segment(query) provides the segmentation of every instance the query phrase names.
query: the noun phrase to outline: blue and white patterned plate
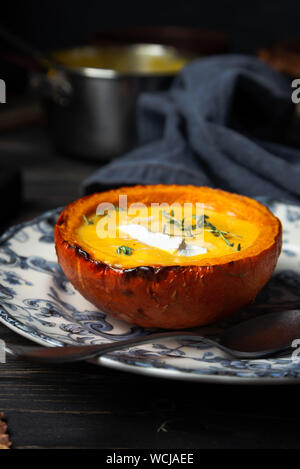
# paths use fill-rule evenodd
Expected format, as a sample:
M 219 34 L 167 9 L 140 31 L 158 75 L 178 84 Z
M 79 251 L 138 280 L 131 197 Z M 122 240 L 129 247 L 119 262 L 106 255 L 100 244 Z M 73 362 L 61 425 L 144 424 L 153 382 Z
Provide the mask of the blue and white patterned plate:
M 18 333 L 40 344 L 48 346 L 71 344 L 95 344 L 113 340 L 116 341 L 145 334 L 150 331 L 121 322 L 98 310 L 81 296 L 66 279 L 57 262 L 53 238 L 53 228 L 60 209 L 45 213 L 32 221 L 11 228 L 0 238 L 0 321 Z M 122 370 L 162 377 L 200 381 L 242 383 L 275 383 L 300 382 L 300 361 L 288 357 L 254 360 L 237 360 L 204 343 L 163 340 L 158 343 L 145 345 L 109 354 L 93 361 L 98 364 Z M 276 271 L 268 284 L 257 297 L 254 305 L 242 311 L 228 321 L 205 328 L 205 333 L 214 336 L 223 328 L 258 314 L 300 307 L 300 207 L 294 204 L 263 200 L 281 220 L 284 228 L 283 250 Z

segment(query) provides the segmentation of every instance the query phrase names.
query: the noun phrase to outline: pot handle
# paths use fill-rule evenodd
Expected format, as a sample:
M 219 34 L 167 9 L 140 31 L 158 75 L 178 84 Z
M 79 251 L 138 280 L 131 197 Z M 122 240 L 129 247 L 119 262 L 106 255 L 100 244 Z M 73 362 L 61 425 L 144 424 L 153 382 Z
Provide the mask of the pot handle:
M 44 98 L 47 98 L 62 106 L 68 105 L 72 95 L 72 85 L 68 80 L 65 73 L 62 71 L 54 71 L 50 70 L 47 74 L 41 73 L 34 73 L 30 75 L 30 87 L 41 96 Z

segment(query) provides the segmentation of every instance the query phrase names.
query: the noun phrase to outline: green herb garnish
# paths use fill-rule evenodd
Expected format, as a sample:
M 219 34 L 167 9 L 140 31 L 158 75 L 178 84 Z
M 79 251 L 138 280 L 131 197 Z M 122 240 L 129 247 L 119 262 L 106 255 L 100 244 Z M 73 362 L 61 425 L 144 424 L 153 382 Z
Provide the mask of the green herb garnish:
M 230 241 L 226 238 L 229 237 L 239 237 L 240 239 L 240 236 L 229 232 L 223 231 L 219 229 L 209 221 L 209 216 L 207 215 L 202 215 L 198 218 L 194 215 L 193 214 L 193 218 L 197 220 L 196 224 L 198 228 L 204 227 L 202 228 L 206 229 L 212 233 L 215 237 L 219 237 L 224 240 L 224 241 L 228 246 L 233 247 L 234 247 L 234 243 L 230 243 Z
M 162 214 L 168 221 L 170 225 L 174 225 L 178 227 L 181 231 L 183 231 L 187 232 L 187 236 L 192 238 L 191 229 L 193 229 L 197 226 L 193 225 L 189 225 L 188 227 L 185 227 L 184 220 L 184 218 L 180 221 L 175 218 L 174 215 L 174 210 L 171 210 L 169 215 L 165 210 L 162 210 Z M 165 233 L 165 229 L 164 227 L 164 231 Z
M 168 219 L 169 223 L 178 226 L 180 228 L 182 227 L 181 222 L 174 218 L 174 212 L 172 209 L 169 215 L 165 210 L 161 210 L 163 211 L 161 212 L 164 217 Z M 172 214 L 173 212 L 173 216 Z
M 231 233 L 225 232 L 219 229 L 211 223 L 206 220 L 204 220 L 204 228 L 209 228 L 209 231 L 216 237 L 221 237 L 228 246 L 233 247 L 234 245 L 234 243 L 230 243 L 226 236 L 231 236 Z
M 86 224 L 89 225 L 93 225 L 93 221 L 89 220 L 88 219 L 86 216 L 87 215 L 83 215 L 83 219 Z
M 157 429 L 157 432 L 168 432 L 168 429 L 167 431 L 166 425 L 168 421 L 163 422 Z
M 227 238 L 230 237 L 236 237 L 240 238 L 241 236 L 228 232 L 219 229 L 209 221 L 209 216 L 204 214 L 198 217 L 196 215 L 192 215 L 192 217 L 197 223 L 186 226 L 184 218 L 181 220 L 177 220 L 174 216 L 174 210 L 171 210 L 169 215 L 164 209 L 161 214 L 168 219 L 169 224 L 172 224 L 176 226 L 182 231 L 186 233 L 188 237 L 192 237 L 192 231 L 198 228 L 203 228 L 207 230 L 212 233 L 215 237 L 219 237 L 230 247 L 234 247 L 234 243 L 229 241 Z M 240 244 L 237 247 L 238 252 L 241 248 Z M 165 233 L 165 226 L 164 231 Z
M 237 246 L 237 251 L 240 251 L 241 250 L 241 246 L 240 242 Z
M 124 211 L 125 211 L 125 209 L 119 206 L 115 205 L 114 206 L 114 207 L 117 212 Z
M 118 255 L 123 254 L 128 256 L 132 254 L 132 252 L 134 249 L 124 245 L 120 246 L 119 246 L 116 251 Z

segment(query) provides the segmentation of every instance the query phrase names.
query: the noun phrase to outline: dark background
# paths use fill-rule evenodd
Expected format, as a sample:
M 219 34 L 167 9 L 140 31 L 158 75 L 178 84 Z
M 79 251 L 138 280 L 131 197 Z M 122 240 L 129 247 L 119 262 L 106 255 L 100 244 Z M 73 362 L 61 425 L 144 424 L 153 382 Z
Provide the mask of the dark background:
M 299 390 L 297 386 L 273 387 L 221 385 L 179 382 L 134 375 L 84 364 L 61 367 L 50 367 L 10 360 L 0 371 L 0 409 L 5 412 L 14 448 L 247 448 L 299 448 L 299 426 L 300 412 L 297 400 Z M 239 1 L 164 0 L 147 2 L 139 1 L 67 1 L 63 0 L 18 2 L 13 0 L 1 3 L 0 22 L 17 34 L 43 50 L 60 48 L 85 43 L 92 34 L 107 28 L 132 25 L 180 25 L 213 29 L 226 33 L 230 39 L 231 51 L 254 54 L 258 48 L 288 37 L 300 36 L 299 25 L 300 2 L 295 0 Z M 10 218 L 5 224 L 9 225 L 27 220 L 49 209 L 66 204 L 78 197 L 79 183 L 99 166 L 69 160 L 53 151 L 42 128 L 24 129 L 1 134 L 0 164 L 7 168 L 21 168 L 23 184 L 22 205 L 10 211 Z M 25 90 L 24 72 L 0 60 L 0 78 L 6 80 L 8 93 Z M 10 343 L 30 343 L 0 324 L 0 338 Z M 8 201 L 7 192 L 10 187 L 15 195 L 15 183 L 8 179 L 1 193 L 2 212 Z M 167 431 L 157 431 L 165 421 Z M 0 176 L 5 173 L 0 167 Z
M 300 37 L 299 26 L 300 3 L 296 0 L 264 0 L 254 0 L 250 2 L 235 0 L 213 0 L 209 1 L 197 0 L 184 1 L 180 0 L 154 0 L 150 2 L 136 1 L 109 1 L 89 0 L 85 2 L 77 0 L 54 0 L 50 2 L 34 0 L 23 2 L 14 0 L 2 3 L 0 23 L 13 32 L 42 50 L 49 50 L 67 47 L 86 43 L 92 35 L 106 29 L 124 26 L 155 26 L 164 25 L 196 27 L 215 30 L 224 33 L 229 37 L 230 51 L 234 52 L 255 54 L 259 48 L 289 37 Z M 7 82 L 7 95 L 16 92 L 23 92 L 26 88 L 26 78 L 23 70 L 9 64 L 1 57 L 0 70 L 1 78 Z M 0 52 L 7 48 L 0 43 Z
M 220 30 L 229 36 L 233 51 L 253 53 L 258 47 L 286 37 L 299 35 L 299 21 L 300 5 L 298 0 L 254 0 L 250 1 L 230 0 L 212 0 L 208 1 L 198 0 L 184 0 L 120 1 L 113 0 L 109 1 L 90 0 L 83 2 L 78 0 L 68 1 L 64 0 L 19 2 L 15 1 L 4 2 L 1 6 L 1 22 L 10 27 L 14 32 L 18 33 L 43 49 L 69 46 L 85 42 L 89 35 L 110 27 L 132 25 L 183 25 Z

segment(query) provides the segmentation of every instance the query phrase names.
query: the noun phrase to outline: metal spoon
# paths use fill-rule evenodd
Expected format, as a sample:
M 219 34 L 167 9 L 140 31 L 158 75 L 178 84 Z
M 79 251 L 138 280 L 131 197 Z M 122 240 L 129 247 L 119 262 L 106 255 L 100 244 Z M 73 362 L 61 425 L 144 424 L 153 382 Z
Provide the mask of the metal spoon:
M 118 350 L 167 338 L 186 339 L 205 342 L 218 348 L 233 357 L 243 359 L 251 359 L 269 357 L 281 352 L 293 350 L 292 341 L 300 337 L 300 309 L 266 314 L 243 322 L 226 330 L 220 337 L 219 342 L 197 334 L 191 331 L 169 331 L 150 334 L 146 336 L 98 345 L 54 347 L 40 347 L 6 346 L 6 352 L 17 357 L 52 363 L 63 363 L 86 360 Z

